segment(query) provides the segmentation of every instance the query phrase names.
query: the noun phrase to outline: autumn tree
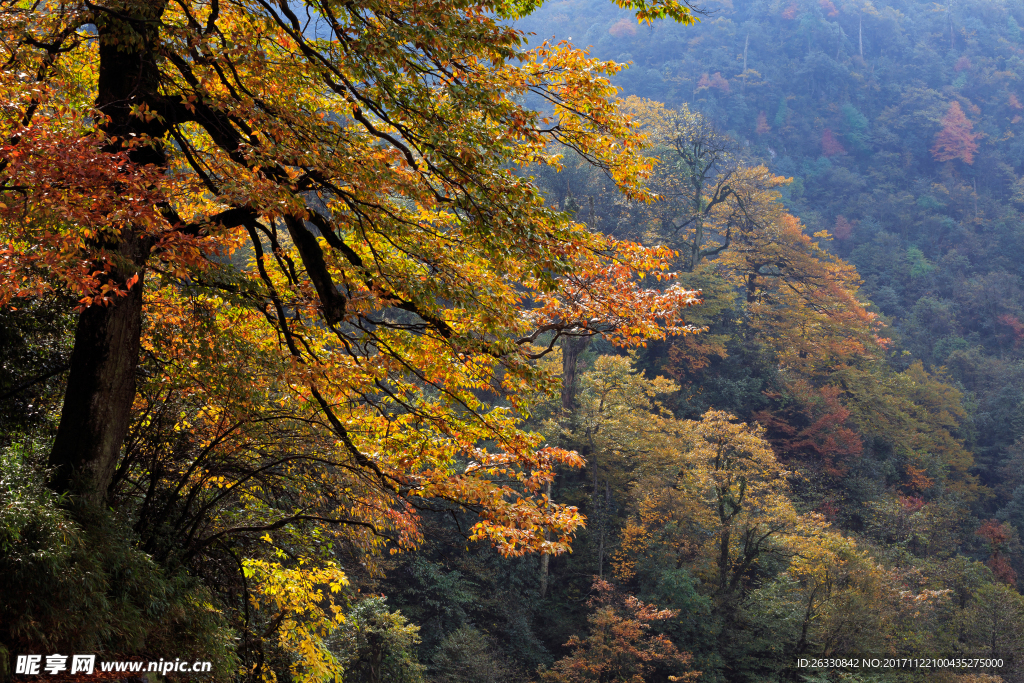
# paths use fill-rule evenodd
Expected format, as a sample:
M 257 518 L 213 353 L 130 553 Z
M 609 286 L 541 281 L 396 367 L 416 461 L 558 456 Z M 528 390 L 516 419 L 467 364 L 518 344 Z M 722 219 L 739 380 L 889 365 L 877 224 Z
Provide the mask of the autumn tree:
M 854 225 L 847 219 L 840 214 L 836 219 L 832 232 L 836 240 L 844 241 L 850 238 L 854 229 Z
M 936 134 L 931 152 L 936 161 L 949 161 L 958 159 L 969 165 L 973 163 L 974 155 L 978 147 L 977 139 L 980 135 L 972 132 L 973 124 L 965 115 L 958 101 L 954 100 L 942 120 L 942 129 Z
M 651 140 L 658 159 L 652 184 L 662 198 L 649 212 L 657 216 L 658 226 L 647 239 L 662 240 L 681 252 L 685 280 L 691 287 L 715 289 L 709 282 L 720 277 L 744 292 L 752 326 L 764 334 L 762 340 L 780 353 L 780 361 L 789 366 L 816 366 L 817 373 L 844 358 L 874 353 L 881 343 L 876 316 L 868 311 L 857 293 L 860 284 L 856 269 L 824 246 L 831 237 L 824 231 L 809 236 L 799 220 L 785 212 L 779 190 L 790 181 L 761 166 L 747 166 L 739 157 L 738 146 L 701 116 L 684 108 L 675 113 L 656 103 L 629 97 L 625 103 Z M 679 344 L 684 347 L 702 343 L 700 339 Z
M 647 167 L 629 122 L 616 111 L 607 77 L 618 69 L 561 43 L 523 50 L 521 34 L 500 21 L 534 9 L 532 3 L 258 2 L 22 2 L 2 1 L 0 195 L 4 305 L 51 291 L 77 300 L 77 326 L 60 420 L 50 455 L 53 488 L 93 512 L 113 503 L 137 515 L 142 543 L 169 562 L 181 562 L 222 587 L 245 633 L 243 667 L 254 680 L 264 676 L 261 637 L 307 653 L 300 670 L 324 673 L 337 668 L 321 645 L 334 617 L 320 602 L 344 577 L 332 558 L 335 541 L 357 556 L 390 543 L 409 549 L 420 540 L 417 508 L 448 505 L 480 515 L 469 536 L 495 543 L 503 553 L 562 552 L 583 520 L 571 506 L 555 504 L 541 493 L 556 464 L 580 465 L 574 453 L 547 447 L 522 425 L 529 400 L 556 387 L 553 377 L 534 363 L 563 337 L 601 335 L 622 347 L 687 329 L 680 310 L 698 299 L 683 287 L 644 290 L 638 276 L 667 272 L 672 254 L 595 234 L 553 207 L 513 167 L 560 162 L 548 149 L 554 140 L 586 156 L 638 201 Z M 687 6 L 666 1 L 626 3 L 644 21 L 665 16 L 692 22 Z M 525 94 L 536 93 L 553 105 L 547 117 L 521 106 Z M 302 594 L 282 594 L 282 584 L 304 586 Z
M 857 462 L 863 443 L 874 443 L 873 453 L 896 452 L 909 490 L 921 493 L 942 480 L 972 499 L 977 493 L 977 479 L 969 473 L 970 456 L 956 434 L 957 415 L 963 415 L 950 389 L 916 365 L 899 374 L 884 361 L 890 342 L 883 335 L 880 318 L 869 309 L 856 268 L 833 252 L 828 231 L 811 232 L 800 220 L 783 210 L 780 189 L 786 182 L 762 168 L 739 165 L 729 172 L 730 196 L 709 209 L 704 218 L 710 237 L 702 264 L 682 276 L 689 286 L 704 290 L 705 310 L 691 316 L 691 321 L 712 327 L 709 334 L 674 341 L 664 359 L 648 361 L 654 367 L 688 382 L 690 395 L 700 394 L 700 368 L 719 366 L 741 338 L 721 333 L 731 328 L 719 321 L 729 313 L 758 348 L 769 352 L 779 373 L 768 395 L 776 397 L 769 411 L 758 408 L 758 418 L 771 428 L 770 437 L 783 458 L 822 485 L 822 479 L 841 475 Z M 658 107 L 633 104 L 640 120 L 655 121 Z M 817 495 L 813 504 L 834 515 L 837 499 Z M 732 218 L 735 205 L 757 220 L 741 222 Z M 849 222 L 836 220 L 837 228 L 848 238 Z M 664 163 L 659 165 L 658 178 L 673 171 Z M 652 230 L 649 239 L 665 239 L 662 230 Z M 944 408 L 933 410 L 925 407 L 934 400 Z M 709 404 L 697 400 L 700 411 Z M 706 206 L 713 203 L 705 193 Z
M 873 442 L 876 450 L 893 455 L 903 472 L 900 478 L 907 494 L 919 495 L 945 489 L 966 500 L 974 500 L 985 493 L 979 488 L 977 475 L 971 472 L 974 461 L 960 434 L 966 413 L 961 392 L 945 381 L 941 373 L 928 371 L 919 360 L 902 372 L 897 372 L 883 363 L 846 364 L 834 370 L 833 381 L 849 396 L 846 405 L 850 412 L 850 419 L 866 444 Z
M 1011 524 L 1005 522 L 1000 524 L 995 520 L 986 520 L 975 533 L 989 544 L 990 555 L 986 563 L 992 570 L 998 580 L 1011 586 L 1016 586 L 1016 574 L 1005 558 L 1001 551 L 1014 538 L 1014 530 Z
M 695 270 L 704 260 L 717 256 L 731 247 L 741 234 L 762 228 L 770 218 L 774 205 L 768 191 L 784 181 L 772 175 L 764 167 L 748 168 L 739 163 L 739 149 L 734 141 L 700 113 L 690 111 L 686 104 L 677 110 L 670 110 L 661 103 L 628 97 L 624 105 L 647 136 L 657 160 L 651 186 L 662 200 L 652 206 L 650 213 L 657 225 L 656 236 L 680 252 L 682 269 L 688 272 Z
M 683 672 L 692 659 L 688 653 L 682 652 L 664 635 L 649 632 L 656 622 L 670 619 L 677 614 L 671 610 L 659 610 L 654 606 L 645 604 L 633 596 L 619 594 L 608 582 L 597 579 L 592 588 L 594 594 L 588 602 L 593 612 L 587 617 L 590 628 L 587 637 L 573 636 L 565 645 L 573 649 L 571 654 L 556 662 L 550 669 L 540 672 L 540 681 L 547 683 L 644 683 L 657 668 L 679 671 L 681 675 L 670 676 L 669 680 L 678 681 L 699 680 L 699 672 Z
M 773 618 L 763 628 L 787 630 L 772 647 L 792 654 L 820 650 L 822 630 L 833 610 L 849 598 L 851 587 L 843 583 L 859 562 L 855 544 L 830 528 L 820 514 L 798 514 L 789 484 L 794 475 L 779 463 L 760 426 L 741 423 L 725 412 L 711 410 L 699 421 L 678 421 L 678 451 L 670 458 L 653 459 L 634 488 L 633 513 L 621 532 L 621 541 L 613 562 L 616 577 L 632 586 L 653 586 L 684 567 L 698 579 L 709 603 L 710 619 L 697 630 L 713 635 L 715 658 L 736 667 L 744 647 L 740 642 L 762 610 L 790 616 L 785 619 Z
M 642 483 L 636 489 L 638 495 L 637 514 L 623 532 L 623 544 L 616 557 L 616 575 L 628 580 L 635 574 L 638 563 L 649 552 L 659 553 L 672 546 L 685 555 L 695 553 L 694 543 L 706 546 L 699 554 L 709 564 L 701 571 L 717 596 L 727 604 L 745 590 L 744 581 L 764 553 L 785 552 L 786 545 L 805 532 L 814 537 L 822 528 L 819 518 L 799 516 L 789 499 L 789 473 L 777 460 L 760 427 L 741 423 L 726 412 L 711 410 L 699 421 L 682 421 L 681 449 L 673 459 L 651 464 Z M 675 534 L 675 541 L 662 534 Z
M 969 472 L 972 460 L 958 434 L 964 414 L 960 392 L 916 362 L 900 374 L 883 360 L 890 341 L 884 337 L 879 316 L 869 310 L 860 293 L 860 278 L 855 268 L 828 249 L 829 233 L 822 231 L 809 236 L 798 219 L 784 212 L 765 232 L 757 232 L 718 259 L 720 271 L 737 286 L 745 287 L 749 323 L 761 343 L 772 350 L 786 374 L 787 396 L 807 395 L 799 382 L 806 381 L 826 395 L 840 388 L 841 401 L 833 400 L 832 418 L 844 416 L 839 423 L 830 418 L 818 424 L 838 438 L 827 449 L 831 452 L 812 469 L 836 474 L 835 459 L 847 460 L 861 451 L 856 442 L 874 439 L 877 446 L 899 453 L 909 486 L 920 492 L 941 480 L 971 499 L 978 495 L 977 478 Z M 782 434 L 792 429 L 803 431 L 798 421 L 783 428 L 783 410 L 764 420 L 772 426 L 777 446 L 796 445 Z M 856 438 L 849 430 L 854 429 L 862 435 Z M 808 404 L 804 410 L 819 411 Z
M 854 267 L 825 248 L 830 237 L 826 231 L 809 236 L 797 218 L 783 212 L 766 230 L 750 234 L 745 241 L 723 256 L 723 269 L 731 280 L 744 289 L 752 326 L 760 331 L 763 342 L 775 349 L 782 363 L 809 375 L 818 375 L 851 359 L 877 355 L 886 342 L 879 337 L 880 325 L 877 318 L 858 297 L 859 277 Z
M 585 477 L 576 485 L 587 497 L 588 534 L 595 549 L 596 561 L 593 571 L 603 579 L 621 517 L 612 515 L 613 497 L 617 500 L 651 469 L 657 469 L 674 456 L 680 446 L 680 424 L 661 402 L 678 389 L 676 384 L 662 377 L 648 379 L 633 366 L 633 357 L 602 355 L 596 359 L 592 368 L 581 374 L 574 418 L 568 428 L 561 422 L 548 420 L 543 431 L 554 440 L 560 436 L 586 459 Z
M 849 409 L 843 406 L 839 398 L 840 388 L 828 385 L 815 390 L 806 380 L 796 380 L 788 386 L 783 408 L 772 411 L 758 411 L 753 417 L 769 431 L 770 439 L 786 460 L 794 463 L 801 460 L 820 477 L 840 477 L 846 474 L 852 462 L 862 454 L 861 439 L 851 427 Z
M 821 143 L 822 151 L 823 155 L 827 157 L 845 154 L 846 151 L 831 129 L 827 128 L 822 132 Z
M 322 38 L 303 28 L 294 7 L 130 3 L 115 7 L 62 5 L 31 11 L 5 5 L 5 24 L 20 37 L 6 56 L 26 71 L 5 75 L 10 100 L 24 106 L 10 123 L 4 164 L 9 277 L 33 267 L 32 287 L 46 287 L 44 276 L 83 298 L 69 384 L 51 461 L 58 471 L 54 485 L 99 501 L 106 495 L 134 401 L 146 270 L 158 268 L 150 295 L 173 307 L 173 287 L 186 282 L 237 297 L 238 324 L 254 329 L 250 341 L 285 359 L 299 400 L 323 417 L 345 458 L 376 477 L 383 490 L 443 494 L 431 485 L 417 484 L 384 460 L 408 446 L 380 444 L 370 422 L 416 421 L 429 431 L 456 405 L 475 413 L 477 427 L 445 445 L 446 457 L 466 451 L 485 431 L 519 458 L 530 449 L 505 415 L 483 412 L 465 382 L 505 394 L 532 376 L 526 346 L 541 334 L 586 328 L 628 343 L 656 330 L 655 317 L 673 323 L 678 307 L 694 300 L 680 291 L 648 294 L 626 284 L 635 272 L 661 267 L 664 254 L 599 238 L 538 204 L 536 189 L 510 172 L 488 172 L 493 164 L 557 161 L 542 154 L 552 136 L 582 150 L 628 185 L 641 173 L 632 141 L 607 154 L 597 133 L 625 136 L 629 130 L 606 101 L 608 81 L 585 74 L 581 54 L 560 45 L 517 54 L 517 33 L 490 20 L 476 21 L 476 5 L 438 9 L 312 4 L 300 12 L 316 18 Z M 507 98 L 528 90 L 543 92 L 559 105 L 550 128 Z M 245 242 L 253 269 L 223 270 L 214 257 Z M 85 164 L 77 171 L 52 155 L 79 152 Z M 424 399 L 419 384 L 433 384 L 440 398 Z M 481 277 L 495 285 L 490 291 L 465 286 Z M 28 251 L 29 241 L 50 246 L 38 258 Z M 494 144 L 494 154 L 473 151 L 484 139 Z M 222 51 L 218 40 L 240 45 L 241 53 Z M 655 11 L 672 14 L 683 10 L 671 2 Z M 41 167 L 61 177 L 30 178 Z M 451 40 L 439 46 L 433 37 L 451 33 Z M 59 201 L 40 199 L 59 187 Z
M 771 131 L 770 125 L 768 123 L 766 114 L 763 110 L 758 113 L 757 119 L 756 130 L 757 135 L 763 135 Z
M 694 425 L 694 441 L 687 455 L 687 465 L 680 473 L 680 477 L 699 491 L 706 504 L 699 509 L 697 523 L 713 532 L 713 540 L 714 584 L 719 597 L 727 601 L 742 589 L 742 582 L 753 565 L 778 537 L 796 529 L 797 515 L 786 495 L 788 473 L 778 464 L 760 428 L 737 423 L 733 417 L 719 411 L 709 411 L 700 422 Z

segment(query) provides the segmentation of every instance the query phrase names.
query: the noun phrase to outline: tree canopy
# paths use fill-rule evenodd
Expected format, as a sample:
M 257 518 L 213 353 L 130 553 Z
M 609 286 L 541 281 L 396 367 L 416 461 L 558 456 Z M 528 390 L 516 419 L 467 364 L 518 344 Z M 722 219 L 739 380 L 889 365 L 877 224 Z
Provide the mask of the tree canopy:
M 341 4 L 124 2 L 116 5 L 10 3 L 5 7 L 7 128 L 3 167 L 8 299 L 49 290 L 74 295 L 81 310 L 65 400 L 51 458 L 58 486 L 103 501 L 129 424 L 141 351 L 180 381 L 216 442 L 257 421 L 308 430 L 305 453 L 276 453 L 252 471 L 317 464 L 339 486 L 333 512 L 301 501 L 280 519 L 314 516 L 416 539 L 408 498 L 447 499 L 486 512 L 475 532 L 516 553 L 536 542 L 540 527 L 555 529 L 557 551 L 579 520 L 570 510 L 527 502 L 556 462 L 573 463 L 569 453 L 543 448 L 519 426 L 525 388 L 540 379 L 528 362 L 541 335 L 601 333 L 622 344 L 683 330 L 680 310 L 698 299 L 682 287 L 647 293 L 632 278 L 665 269 L 666 252 L 618 242 L 592 233 L 543 205 L 534 187 L 507 167 L 559 162 L 545 147 L 553 139 L 588 155 L 638 198 L 644 167 L 627 122 L 614 109 L 605 75 L 616 70 L 562 44 L 521 51 L 519 34 L 491 16 L 504 5 Z M 544 97 L 553 109 L 545 116 L 516 103 L 528 91 Z M 187 486 L 207 485 L 214 474 L 199 458 Z M 505 475 L 522 487 L 519 494 L 490 482 Z M 197 365 L 216 375 L 197 389 Z M 194 324 L 202 339 L 178 334 Z M 502 405 L 486 406 L 483 395 L 498 397 Z M 253 412 L 280 403 L 273 416 Z M 245 376 L 222 374 L 228 364 Z
M 6 0 L 0 5 L 2 122 L 0 160 L 0 230 L 3 236 L 3 304 L 44 299 L 77 318 L 60 415 L 48 456 L 53 490 L 68 494 L 80 525 L 109 505 L 131 514 L 145 551 L 209 577 L 232 564 L 246 610 L 279 634 L 281 648 L 303 653 L 292 673 L 316 679 L 337 667 L 323 640 L 339 614 L 319 605 L 346 580 L 332 556 L 335 543 L 363 556 L 364 567 L 382 548 L 412 549 L 423 541 L 420 513 L 443 508 L 477 515 L 465 535 L 495 544 L 503 554 L 562 553 L 584 518 L 541 492 L 557 466 L 579 466 L 577 454 L 548 444 L 524 425 L 534 396 L 555 390 L 555 378 L 534 363 L 565 336 L 601 336 L 621 346 L 689 331 L 682 310 L 699 302 L 699 293 L 671 284 L 670 252 L 602 236 L 545 204 L 538 188 L 516 169 L 560 163 L 552 142 L 584 155 L 636 201 L 650 198 L 640 183 L 649 170 L 629 120 L 618 112 L 607 76 L 621 68 L 562 43 L 525 49 L 521 33 L 499 21 L 533 9 L 530 3 L 138 1 L 91 3 Z M 665 2 L 623 2 L 643 21 L 665 16 L 691 22 L 688 6 Z M 263 655 L 247 654 L 242 668 L 261 677 Z M 522 104 L 527 95 L 545 103 L 543 113 Z M 643 286 L 647 274 L 664 282 L 660 289 Z

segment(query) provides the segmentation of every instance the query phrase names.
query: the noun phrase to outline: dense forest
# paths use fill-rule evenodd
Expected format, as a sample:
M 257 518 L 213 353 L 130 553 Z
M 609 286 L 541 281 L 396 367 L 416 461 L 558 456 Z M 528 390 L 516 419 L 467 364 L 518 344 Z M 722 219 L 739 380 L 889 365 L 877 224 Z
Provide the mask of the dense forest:
M 141 680 L 354 681 L 373 683 L 581 683 L 913 681 L 1024 682 L 1024 162 L 1024 2 L 987 0 L 935 3 L 799 0 L 469 2 L 405 0 L 118 0 L 91 2 L 0 0 L 0 647 L 0 680 L 102 680 L 125 675 L 25 669 L 26 655 L 95 654 L 98 661 L 209 660 L 209 674 L 171 672 Z

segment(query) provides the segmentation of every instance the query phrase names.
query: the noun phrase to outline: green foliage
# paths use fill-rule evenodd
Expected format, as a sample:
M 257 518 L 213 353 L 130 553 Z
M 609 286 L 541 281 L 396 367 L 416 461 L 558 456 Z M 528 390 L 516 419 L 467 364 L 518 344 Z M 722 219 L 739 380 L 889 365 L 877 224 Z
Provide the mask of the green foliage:
M 338 657 L 344 669 L 344 680 L 354 680 L 367 683 L 423 683 L 424 666 L 418 662 L 416 648 L 420 641 L 418 626 L 409 622 L 399 611 L 388 611 L 385 597 L 372 596 L 363 598 L 345 613 L 345 620 L 330 638 L 331 649 L 338 653 Z
M 842 113 L 844 125 L 844 137 L 849 142 L 853 149 L 859 152 L 866 152 L 870 151 L 868 134 L 869 124 L 868 118 L 859 110 L 851 104 L 845 104 L 842 108 Z
M 438 670 L 432 663 L 441 652 L 464 640 L 468 643 L 478 642 L 474 629 L 486 640 L 487 660 L 509 670 L 510 681 L 522 678 L 552 659 L 546 643 L 560 644 L 568 636 L 554 636 L 550 641 L 546 628 L 567 628 L 560 613 L 565 606 L 556 602 L 538 600 L 537 557 L 508 561 L 490 549 L 476 544 L 467 545 L 461 530 L 471 518 L 463 512 L 456 516 L 437 514 L 427 516 L 433 540 L 415 553 L 396 556 L 387 571 L 387 577 L 373 584 L 373 590 L 387 593 L 390 603 L 420 627 L 419 660 L 431 666 L 429 676 L 437 676 Z M 572 557 L 587 552 L 578 538 Z M 461 632 L 459 638 L 449 641 L 455 632 Z
M 928 260 L 920 249 L 915 246 L 910 246 L 907 251 L 907 258 L 911 266 L 910 273 L 910 277 L 915 279 L 923 277 L 928 275 L 935 271 L 935 265 Z
M 11 652 L 106 652 L 110 659 L 129 654 L 149 655 L 154 660 L 171 653 L 184 658 L 214 662 L 213 678 L 226 681 L 234 672 L 233 638 L 208 591 L 186 574 L 167 572 L 134 547 L 132 536 L 119 521 L 104 512 L 84 526 L 59 504 L 63 501 L 44 486 L 38 451 L 26 445 L 15 445 L 0 453 L 0 595 L 0 646 Z
M 1006 27 L 1008 39 L 1018 42 L 1021 40 L 1022 35 L 1020 26 L 1013 15 L 1011 13 L 1007 18 Z
M 660 626 L 668 637 L 694 654 L 694 668 L 703 671 L 717 670 L 722 664 L 722 659 L 717 654 L 717 636 L 722 626 L 719 616 L 713 612 L 713 601 L 707 589 L 688 567 L 654 566 L 640 566 L 637 573 L 640 577 L 638 598 L 676 612 L 676 617 Z
M 453 570 L 421 555 L 415 557 L 403 568 L 406 575 L 403 583 L 401 595 L 403 608 L 413 621 L 426 629 L 425 638 L 427 648 L 432 650 L 445 635 L 464 626 L 468 619 L 468 612 L 475 603 L 475 587 L 471 577 L 466 577 L 457 569 Z
M 1019 670 L 1024 652 L 1024 644 L 1019 636 L 1024 628 L 1024 598 L 1013 588 L 1001 584 L 986 583 L 977 589 L 968 608 L 958 617 L 961 649 L 977 657 L 997 657 L 1013 663 L 1012 668 Z
M 789 115 L 789 111 L 786 97 L 782 97 L 779 102 L 774 119 L 774 124 L 776 128 L 780 128 L 786 125 Z
M 452 632 L 440 643 L 431 660 L 430 667 L 430 683 L 503 683 L 512 679 L 514 675 L 512 670 L 485 635 L 471 626 L 464 626 Z
M 41 298 L 24 304 L 18 310 L 0 309 L 0 431 L 5 437 L 4 441 L 9 443 L 16 433 L 32 433 L 52 427 L 52 411 L 59 403 L 59 393 L 70 353 L 69 335 L 74 323 L 72 316 L 68 315 L 57 298 Z

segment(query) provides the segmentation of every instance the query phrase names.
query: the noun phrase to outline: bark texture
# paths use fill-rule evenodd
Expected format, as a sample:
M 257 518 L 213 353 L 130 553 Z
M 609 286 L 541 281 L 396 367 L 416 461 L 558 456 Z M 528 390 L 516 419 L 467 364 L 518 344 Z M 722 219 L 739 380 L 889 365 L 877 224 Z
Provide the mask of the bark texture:
M 50 486 L 60 492 L 70 492 L 87 505 L 103 505 L 128 426 L 136 388 L 136 370 L 139 360 L 142 312 L 142 273 L 152 245 L 141 231 L 123 230 L 116 241 L 94 245 L 114 254 L 115 268 L 105 277 L 122 284 L 137 272 L 141 278 L 124 296 L 105 306 L 94 305 L 81 312 L 77 326 L 66 393 L 58 429 L 49 458 L 54 471 Z M 104 131 L 123 140 L 144 133 L 158 139 L 164 126 L 157 119 L 147 122 L 131 114 L 131 108 L 157 94 L 160 80 L 158 65 L 159 21 L 166 6 L 166 0 L 133 0 L 95 7 L 94 21 L 100 38 L 97 106 L 110 117 Z M 165 165 L 165 156 L 158 146 L 139 147 L 129 155 L 134 163 Z

